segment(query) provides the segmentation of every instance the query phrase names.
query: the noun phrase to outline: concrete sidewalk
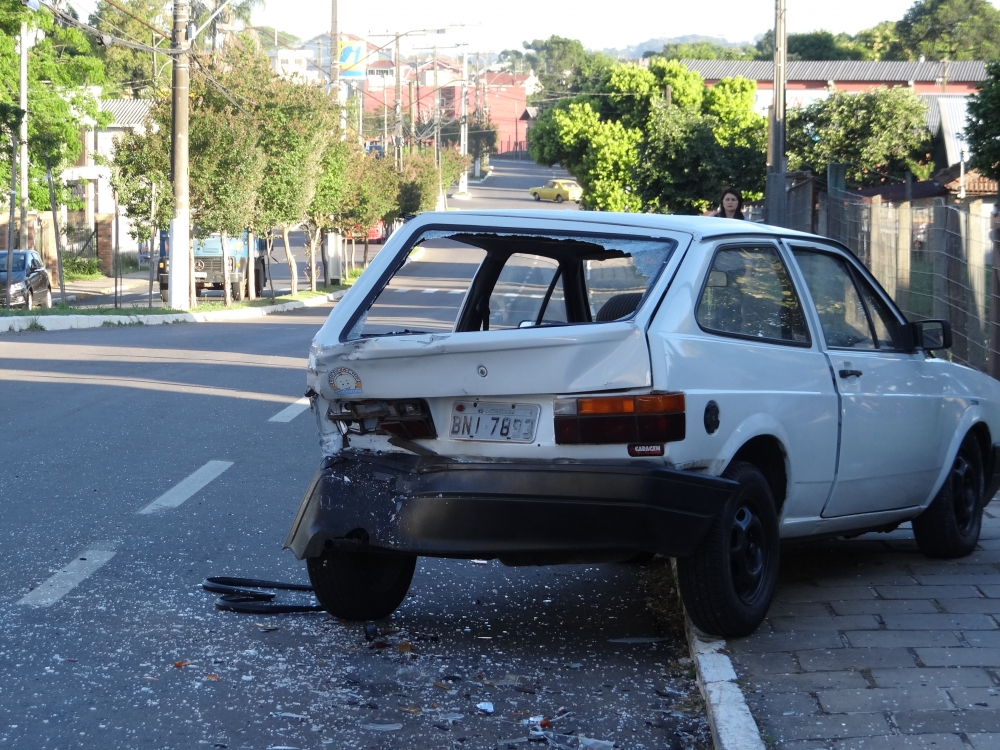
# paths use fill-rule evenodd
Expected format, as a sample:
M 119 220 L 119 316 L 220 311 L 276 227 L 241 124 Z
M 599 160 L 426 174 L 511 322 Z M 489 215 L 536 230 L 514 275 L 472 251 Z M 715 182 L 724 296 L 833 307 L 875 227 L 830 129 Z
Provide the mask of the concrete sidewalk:
M 997 750 L 1000 746 L 1000 500 L 987 507 L 979 548 L 968 558 L 946 561 L 928 559 L 918 551 L 908 524 L 893 532 L 784 548 L 782 564 L 782 580 L 766 623 L 752 637 L 729 640 L 727 647 L 763 737 L 772 747 L 788 750 L 891 750 L 913 748 Z

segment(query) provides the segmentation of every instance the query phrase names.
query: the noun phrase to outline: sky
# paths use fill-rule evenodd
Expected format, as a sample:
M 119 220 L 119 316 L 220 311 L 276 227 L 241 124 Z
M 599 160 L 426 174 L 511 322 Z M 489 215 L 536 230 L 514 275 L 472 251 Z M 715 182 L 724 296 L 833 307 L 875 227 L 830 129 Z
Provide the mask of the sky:
M 498 52 L 507 48 L 521 48 L 521 42 L 554 34 L 581 40 L 588 49 L 622 48 L 656 38 L 694 34 L 724 38 L 731 42 L 750 41 L 773 26 L 775 0 L 558 0 L 551 2 L 508 3 L 394 0 L 339 0 L 338 15 L 340 30 L 364 36 L 371 34 L 464 24 L 435 39 L 468 44 L 470 50 Z M 899 20 L 914 0 L 787 0 L 787 27 L 790 34 L 821 29 L 852 34 L 886 20 Z M 270 0 L 253 15 L 255 24 L 275 27 L 305 39 L 330 30 L 331 0 Z M 1000 0 L 989 1 L 1000 8 Z M 416 40 L 412 46 L 426 46 Z

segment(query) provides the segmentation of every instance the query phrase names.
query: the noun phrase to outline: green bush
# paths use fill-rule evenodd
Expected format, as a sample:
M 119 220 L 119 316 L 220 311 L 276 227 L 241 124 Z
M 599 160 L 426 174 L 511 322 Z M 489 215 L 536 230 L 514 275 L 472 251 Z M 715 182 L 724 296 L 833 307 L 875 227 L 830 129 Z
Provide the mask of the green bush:
M 65 255 L 63 258 L 63 270 L 66 275 L 85 276 L 96 275 L 100 273 L 98 258 L 83 258 L 72 255 Z

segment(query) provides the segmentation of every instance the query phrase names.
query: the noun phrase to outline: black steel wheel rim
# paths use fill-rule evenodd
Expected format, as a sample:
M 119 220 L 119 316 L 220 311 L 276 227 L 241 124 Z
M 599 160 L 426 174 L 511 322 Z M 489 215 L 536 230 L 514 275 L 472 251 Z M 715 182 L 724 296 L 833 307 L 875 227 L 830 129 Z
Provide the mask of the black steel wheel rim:
M 768 555 L 766 534 L 761 520 L 748 505 L 741 505 L 736 511 L 730 533 L 730 570 L 735 593 L 740 600 L 746 604 L 754 604 L 763 586 Z
M 957 456 L 953 466 L 950 478 L 951 483 L 953 507 L 957 526 L 960 532 L 964 534 L 968 533 L 974 525 L 976 520 L 976 510 L 981 489 L 978 475 L 972 462 L 966 459 L 964 450 Z

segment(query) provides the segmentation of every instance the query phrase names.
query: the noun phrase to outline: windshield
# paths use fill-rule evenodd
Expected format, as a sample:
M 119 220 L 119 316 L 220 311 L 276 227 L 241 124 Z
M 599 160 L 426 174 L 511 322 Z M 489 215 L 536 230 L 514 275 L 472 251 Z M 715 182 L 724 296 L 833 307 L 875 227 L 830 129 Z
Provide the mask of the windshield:
M 26 262 L 26 253 L 22 252 L 13 252 L 13 268 L 14 272 L 21 272 L 25 270 Z M 0 251 L 0 272 L 5 272 L 7 268 L 8 251 Z
M 611 322 L 630 318 L 638 309 L 677 244 L 671 239 L 653 238 L 433 230 L 420 236 L 366 311 L 354 321 L 347 338 L 441 332 L 484 331 Z

